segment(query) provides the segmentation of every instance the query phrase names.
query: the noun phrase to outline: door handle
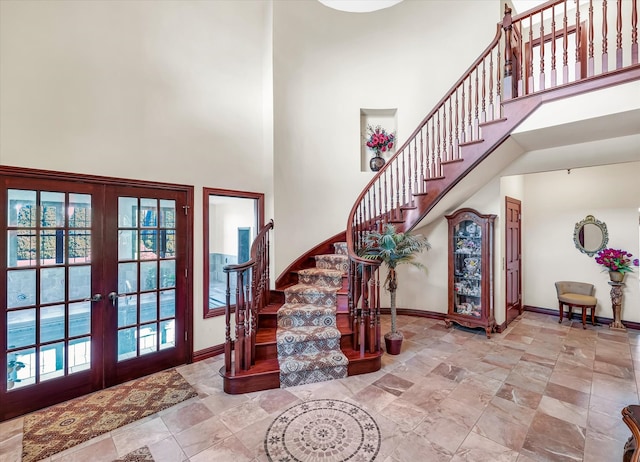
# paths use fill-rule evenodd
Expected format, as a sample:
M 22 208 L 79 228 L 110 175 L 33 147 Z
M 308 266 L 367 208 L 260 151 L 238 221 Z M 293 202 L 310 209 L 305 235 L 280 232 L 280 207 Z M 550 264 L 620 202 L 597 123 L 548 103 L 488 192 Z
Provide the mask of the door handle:
M 103 299 L 102 294 L 97 293 L 92 296 L 84 299 L 84 301 L 88 301 L 95 302 L 101 301 Z
M 114 291 L 108 294 L 108 297 L 114 306 L 118 303 L 117 302 L 118 294 Z

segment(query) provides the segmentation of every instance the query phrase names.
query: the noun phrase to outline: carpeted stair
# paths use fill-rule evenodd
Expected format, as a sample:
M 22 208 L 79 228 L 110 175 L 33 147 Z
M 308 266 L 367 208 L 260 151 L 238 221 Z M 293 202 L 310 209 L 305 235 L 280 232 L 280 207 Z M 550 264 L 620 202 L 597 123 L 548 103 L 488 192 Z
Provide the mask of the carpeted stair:
M 278 311 L 276 336 L 281 388 L 347 377 L 348 360 L 340 348 L 341 333 L 336 327 L 337 293 L 342 286 L 342 279 L 347 270 L 348 260 L 345 243 L 336 243 L 334 247 L 335 254 L 315 256 L 316 267 L 298 271 L 298 283 L 285 289 L 285 303 Z

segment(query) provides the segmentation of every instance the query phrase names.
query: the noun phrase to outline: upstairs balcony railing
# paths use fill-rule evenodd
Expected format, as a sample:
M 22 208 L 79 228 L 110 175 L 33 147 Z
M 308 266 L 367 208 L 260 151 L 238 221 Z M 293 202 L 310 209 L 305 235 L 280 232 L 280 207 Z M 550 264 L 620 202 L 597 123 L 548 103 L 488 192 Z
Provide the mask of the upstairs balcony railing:
M 380 231 L 385 223 L 395 223 L 398 230 L 407 230 L 418 224 L 437 198 L 426 199 L 431 181 L 447 182 L 438 191 L 441 196 L 469 171 L 452 170 L 457 178 L 446 178 L 446 166 L 464 161 L 463 147 L 483 142 L 483 128 L 504 120 L 503 102 L 599 78 L 638 65 L 638 0 L 591 0 L 585 1 L 553 0 L 515 17 L 506 5 L 504 16 L 491 43 L 421 122 L 395 154 L 368 184 L 356 201 L 349 215 L 346 234 L 350 265 L 349 307 L 353 317 L 353 326 L 360 326 L 354 337 L 362 351 L 379 349 L 379 292 L 378 264 L 358 257 L 364 237 L 371 230 Z
M 270 291 L 269 261 L 270 241 L 270 231 L 275 227 L 272 219 L 259 232 L 251 247 L 249 260 L 241 264 L 224 266 L 223 270 L 226 274 L 226 297 L 225 320 L 226 324 L 224 349 L 225 359 L 225 372 L 235 374 L 248 369 L 255 364 L 255 351 L 258 315 L 263 308 L 269 303 Z M 232 313 L 235 317 L 234 322 L 235 329 L 233 337 L 231 331 L 231 321 Z M 231 290 L 235 291 L 235 306 L 231 305 Z

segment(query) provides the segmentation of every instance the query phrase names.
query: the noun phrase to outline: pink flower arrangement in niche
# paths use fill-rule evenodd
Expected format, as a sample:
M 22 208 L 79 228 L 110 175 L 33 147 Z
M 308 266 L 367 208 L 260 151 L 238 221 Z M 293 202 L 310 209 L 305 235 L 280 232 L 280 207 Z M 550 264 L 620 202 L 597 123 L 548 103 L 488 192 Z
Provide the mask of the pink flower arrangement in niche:
M 369 124 L 367 128 L 366 146 L 374 152 L 376 157 L 381 155 L 379 154 L 389 151 L 393 148 L 395 141 L 395 132 L 389 133 L 379 125 L 373 126 Z
M 632 266 L 639 266 L 639 259 L 631 260 L 632 254 L 626 251 L 619 249 L 607 248 L 599 251 L 595 259 L 597 263 L 605 267 L 605 270 L 610 271 L 616 271 L 621 273 L 632 272 L 633 270 Z

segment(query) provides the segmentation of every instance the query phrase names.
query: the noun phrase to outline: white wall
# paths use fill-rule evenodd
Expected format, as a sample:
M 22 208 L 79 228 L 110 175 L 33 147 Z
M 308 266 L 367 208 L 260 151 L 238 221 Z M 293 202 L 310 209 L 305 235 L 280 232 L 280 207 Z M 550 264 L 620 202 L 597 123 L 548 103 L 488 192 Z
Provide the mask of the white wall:
M 379 109 L 397 108 L 397 136 L 403 142 L 438 101 L 489 44 L 502 17 L 500 1 L 455 1 L 455 15 L 450 1 L 406 1 L 381 11 L 364 14 L 347 13 L 330 9 L 315 1 L 274 2 L 274 62 L 275 222 L 278 234 L 287 236 L 286 245 L 280 239 L 276 244 L 276 274 L 303 252 L 346 228 L 348 214 L 356 198 L 374 173 L 360 171 L 360 108 Z M 302 233 L 300 224 L 310 224 Z
M 590 214 L 607 225 L 609 236 L 608 247 L 619 248 L 629 251 L 637 258 L 640 254 L 639 244 L 640 162 L 586 168 L 572 169 L 569 175 L 566 170 L 546 173 L 526 175 L 524 182 L 523 223 L 523 270 L 524 304 L 539 307 L 557 309 L 557 301 L 554 282 L 558 280 L 571 280 L 595 283 L 598 302 L 597 315 L 612 318 L 612 314 L 608 274 L 591 258 L 576 249 L 572 239 L 575 224 Z M 633 273 L 627 274 L 624 294 L 622 319 L 635 322 L 640 321 L 640 291 L 637 267 Z
M 558 280 L 574 280 L 595 283 L 598 301 L 596 316 L 613 317 L 609 292 L 608 275 L 594 260 L 576 249 L 572 238 L 575 224 L 590 214 L 607 224 L 609 235 L 608 247 L 621 248 L 630 252 L 637 258 L 640 254 L 639 218 L 640 198 L 640 162 L 572 169 L 569 175 L 566 170 L 503 177 L 497 176 L 458 208 L 471 207 L 484 214 L 492 213 L 498 215 L 495 222 L 494 295 L 496 323 L 500 324 L 505 321 L 505 304 L 503 259 L 504 253 L 504 197 L 508 196 L 522 201 L 522 279 L 523 305 L 557 310 L 557 301 L 554 282 Z M 399 269 L 400 287 L 397 294 L 397 307 L 447 313 L 448 231 L 445 216 L 413 231 L 427 236 L 433 248 L 417 259 L 429 268 L 426 276 L 413 268 L 404 266 Z M 640 322 L 640 297 L 639 268 L 626 275 L 622 319 L 635 322 Z M 384 293 L 382 304 L 388 307 L 388 294 Z
M 195 186 L 194 309 L 196 350 L 224 342 L 223 320 L 202 320 L 202 186 L 265 192 L 267 213 L 273 212 L 273 160 L 272 141 L 267 135 L 272 128 L 270 94 L 265 96 L 265 72 L 270 72 L 269 3 L 260 0 L 174 1 L 25 1 L 1 0 L 0 5 L 0 164 L 186 184 Z

